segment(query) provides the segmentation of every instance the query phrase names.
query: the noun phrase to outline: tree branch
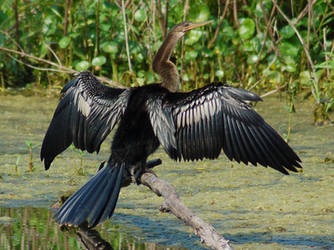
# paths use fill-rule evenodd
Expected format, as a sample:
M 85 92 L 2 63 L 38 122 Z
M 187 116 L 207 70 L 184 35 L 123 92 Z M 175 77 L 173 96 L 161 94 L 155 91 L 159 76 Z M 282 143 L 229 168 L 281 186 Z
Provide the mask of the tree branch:
M 129 71 L 132 72 L 132 69 L 130 56 L 128 40 L 128 34 L 127 29 L 126 16 L 124 0 L 122 0 L 122 9 L 123 17 L 124 27 L 124 31 L 126 46 L 127 55 L 128 61 Z
M 222 14 L 219 18 L 218 24 L 213 37 L 208 43 L 208 48 L 212 48 L 217 38 L 220 31 L 221 26 L 223 22 L 228 9 L 229 1 L 230 0 L 226 0 L 224 9 Z
M 194 234 L 200 237 L 201 243 L 214 250 L 233 250 L 232 246 L 229 243 L 222 235 L 219 235 L 214 227 L 204 221 L 189 209 L 180 201 L 179 196 L 172 185 L 156 176 L 156 175 L 151 169 L 161 164 L 162 163 L 160 159 L 154 159 L 147 162 L 145 166 L 145 172 L 140 177 L 140 182 L 147 187 L 158 196 L 162 196 L 165 200 L 161 210 L 166 211 L 171 211 L 176 217 L 184 222 L 191 227 Z M 93 239 L 87 238 L 87 221 L 78 227 L 73 227 L 62 225 L 66 228 L 73 228 L 77 230 L 77 234 L 81 234 L 85 235 L 79 239 L 82 243 L 84 238 L 86 243 L 104 242 L 104 240 L 97 237 L 97 239 Z M 130 174 L 131 171 L 125 171 L 121 186 L 125 187 L 133 183 L 135 177 Z M 61 205 L 60 200 L 51 207 L 54 209 L 59 209 Z M 98 170 L 99 172 L 104 166 L 106 161 L 102 161 Z M 63 197 L 62 198 L 62 202 L 64 202 Z M 97 249 L 96 247 L 91 249 Z
M 62 65 L 52 62 L 52 61 L 37 57 L 30 54 L 25 53 L 24 51 L 20 51 L 14 50 L 0 46 L 0 51 L 3 51 L 9 54 L 16 54 L 25 57 L 27 57 L 36 61 L 50 65 L 55 67 L 57 68 L 42 68 L 38 67 L 25 63 L 27 66 L 35 68 L 39 70 L 52 71 L 57 71 L 59 72 L 72 74 L 75 73 L 79 73 L 79 71 L 68 68 Z M 114 87 L 122 88 L 126 88 L 120 84 L 105 77 L 99 77 L 95 76 L 102 82 L 104 82 L 109 84 Z M 23 63 L 25 62 L 20 62 Z
M 207 223 L 195 214 L 180 201 L 179 196 L 176 192 L 173 186 L 167 182 L 158 178 L 153 172 L 147 171 L 141 175 L 140 181 L 144 185 L 150 188 L 156 195 L 164 197 L 166 206 L 176 217 L 184 222 L 192 228 L 194 234 L 200 237 L 202 243 L 208 247 L 212 249 L 219 250 L 228 250 L 233 249 L 230 245 L 228 240 L 224 239 L 224 237 L 218 234 L 215 228 L 211 225 Z M 150 165 L 150 162 L 146 163 Z
M 294 31 L 296 34 L 303 48 L 310 67 L 310 69 L 313 79 L 314 83 L 312 86 L 312 93 L 314 97 L 319 104 L 320 100 L 319 94 L 319 88 L 318 84 L 319 84 L 318 78 L 316 74 L 315 68 L 311 57 L 308 50 L 307 46 L 304 41 L 299 32 L 295 26 L 295 22 L 292 22 L 285 14 L 282 10 L 277 4 L 277 0 L 272 0 L 274 6 L 283 17 L 288 23 Z M 308 11 L 310 7 L 311 9 L 313 5 L 316 1 L 313 0 L 308 3 L 309 6 L 304 8 Z

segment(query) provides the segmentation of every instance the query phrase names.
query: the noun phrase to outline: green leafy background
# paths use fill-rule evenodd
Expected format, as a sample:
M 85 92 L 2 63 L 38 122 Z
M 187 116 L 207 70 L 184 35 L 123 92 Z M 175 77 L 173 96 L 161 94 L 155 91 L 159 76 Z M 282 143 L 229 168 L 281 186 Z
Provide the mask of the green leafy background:
M 170 0 L 168 5 L 167 24 L 169 28 L 185 19 L 195 22 L 213 20 L 212 24 L 192 31 L 186 34 L 184 43 L 180 42 L 173 55 L 176 59 L 176 63 L 182 74 L 183 91 L 203 86 L 213 81 L 222 81 L 260 93 L 264 93 L 279 88 L 287 93 L 291 101 L 297 96 L 302 100 L 307 99 L 315 102 L 314 120 L 328 120 L 334 102 L 333 71 L 334 64 L 333 21 L 334 6 L 330 1 L 316 1 L 309 13 L 304 11 L 309 1 L 278 1 L 278 5 L 288 18 L 293 21 L 309 53 L 315 69 L 317 80 L 313 76 L 303 47 L 294 30 L 278 11 L 271 0 L 251 1 L 237 0 L 235 6 L 233 1 L 190 0 L 188 9 L 185 1 Z M 98 75 L 107 77 L 126 86 L 138 86 L 159 81 L 159 77 L 152 71 L 152 60 L 163 39 L 162 27 L 163 19 L 166 15 L 166 1 L 143 1 L 139 0 L 129 1 L 125 9 L 126 15 L 130 57 L 133 71 L 129 71 L 126 50 L 123 15 L 120 1 L 101 0 L 97 1 L 82 0 L 78 1 L 70 1 L 66 10 L 66 1 L 42 1 L 38 0 L 24 1 L 3 0 L 0 4 L 0 46 L 16 50 L 22 49 L 26 53 L 58 63 L 58 59 L 63 66 L 80 71 L 89 70 Z M 10 87 L 23 87 L 45 93 L 49 90 L 61 88 L 72 76 L 68 74 L 50 71 L 43 71 L 26 66 L 21 61 L 40 68 L 50 68 L 50 66 L 34 60 L 7 53 L 0 50 L 0 79 L 3 92 Z M 65 11 L 68 15 L 65 28 Z M 15 9 L 19 17 L 15 18 Z M 217 30 L 216 39 L 212 42 Z

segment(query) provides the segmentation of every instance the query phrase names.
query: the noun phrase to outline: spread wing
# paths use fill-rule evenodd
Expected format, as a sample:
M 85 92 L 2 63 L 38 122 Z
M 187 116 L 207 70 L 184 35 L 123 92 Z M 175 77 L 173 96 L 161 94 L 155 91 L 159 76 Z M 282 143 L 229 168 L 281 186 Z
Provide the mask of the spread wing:
M 297 155 L 273 128 L 264 121 L 262 117 L 253 110 L 245 101 L 258 101 L 262 99 L 255 94 L 248 91 L 231 87 L 227 85 L 216 83 L 188 93 L 170 93 L 158 99 L 154 104 L 155 108 L 149 109 L 151 119 L 151 123 L 155 133 L 164 148 L 171 158 L 178 160 L 200 160 L 204 158 L 208 158 L 213 159 L 218 157 L 222 149 L 229 159 L 243 162 L 247 165 L 249 161 L 254 165 L 260 164 L 266 167 L 269 166 L 283 173 L 288 174 L 287 169 L 293 171 L 297 171 L 296 167 L 300 168 L 301 161 Z
M 56 109 L 54 115 L 44 138 L 41 150 L 41 160 L 44 160 L 45 169 L 48 169 L 54 158 L 68 147 L 72 143 L 78 148 L 90 152 L 99 151 L 101 144 L 120 118 L 126 109 L 129 95 L 129 90 L 109 87 L 100 83 L 90 72 L 80 72 L 77 77 L 66 85 L 61 92 L 62 96 Z

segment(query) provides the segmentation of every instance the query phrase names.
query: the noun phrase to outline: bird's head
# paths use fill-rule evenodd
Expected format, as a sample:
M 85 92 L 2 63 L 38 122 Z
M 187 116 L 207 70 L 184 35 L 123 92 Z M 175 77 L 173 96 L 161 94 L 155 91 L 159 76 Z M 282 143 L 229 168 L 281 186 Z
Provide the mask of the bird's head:
M 199 23 L 193 23 L 189 21 L 187 21 L 177 24 L 171 29 L 170 33 L 178 34 L 176 35 L 179 37 L 180 37 L 184 36 L 186 32 L 192 30 L 192 29 L 200 27 L 206 25 L 213 22 L 212 21 L 213 20 L 208 21 Z

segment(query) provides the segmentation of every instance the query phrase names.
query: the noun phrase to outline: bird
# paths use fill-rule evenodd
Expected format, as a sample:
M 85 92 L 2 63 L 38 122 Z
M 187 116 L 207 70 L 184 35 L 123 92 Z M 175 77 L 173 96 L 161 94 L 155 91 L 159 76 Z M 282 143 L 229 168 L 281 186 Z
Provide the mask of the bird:
M 272 168 L 284 174 L 289 174 L 289 171 L 298 172 L 302 167 L 300 158 L 284 140 L 252 107 L 249 102 L 263 101 L 257 94 L 240 88 L 236 88 L 221 82 L 214 82 L 200 88 L 187 92 L 179 92 L 180 80 L 177 68 L 170 58 L 177 43 L 188 31 L 206 25 L 212 21 L 194 23 L 187 21 L 174 25 L 158 50 L 153 60 L 153 70 L 161 77 L 161 82 L 149 84 L 140 87 L 116 88 L 102 84 L 94 75 L 87 71 L 80 72 L 77 76 L 63 87 L 60 100 L 43 140 L 40 156 L 47 171 L 55 157 L 72 144 L 79 149 L 99 153 L 101 144 L 118 123 L 111 145 L 111 153 L 107 163 L 61 206 L 53 217 L 58 224 L 79 225 L 88 220 L 89 227 L 93 227 L 109 218 L 113 215 L 125 174 L 135 169 L 136 181 L 140 185 L 140 175 L 144 172 L 148 157 L 161 146 L 170 158 L 176 161 L 194 161 L 208 159 L 217 159 L 222 150 L 229 160 Z

